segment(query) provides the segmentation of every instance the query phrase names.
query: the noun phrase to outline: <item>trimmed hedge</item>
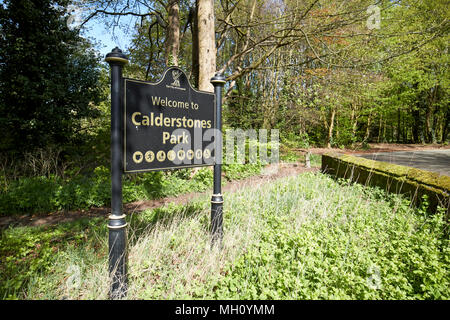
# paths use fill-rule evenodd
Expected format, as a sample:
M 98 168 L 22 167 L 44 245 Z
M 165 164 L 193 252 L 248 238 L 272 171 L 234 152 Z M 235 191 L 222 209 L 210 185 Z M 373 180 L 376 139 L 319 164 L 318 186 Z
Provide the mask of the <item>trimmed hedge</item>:
M 403 194 L 409 197 L 414 205 L 420 205 L 423 197 L 425 195 L 429 204 L 429 210 L 434 212 L 438 206 L 446 209 L 448 217 L 450 202 L 450 177 L 431 172 L 410 167 L 397 165 L 384 162 L 366 159 L 349 155 L 327 154 L 322 155 L 322 172 L 327 173 L 336 177 L 348 179 L 361 184 L 373 186 L 377 186 L 391 193 Z

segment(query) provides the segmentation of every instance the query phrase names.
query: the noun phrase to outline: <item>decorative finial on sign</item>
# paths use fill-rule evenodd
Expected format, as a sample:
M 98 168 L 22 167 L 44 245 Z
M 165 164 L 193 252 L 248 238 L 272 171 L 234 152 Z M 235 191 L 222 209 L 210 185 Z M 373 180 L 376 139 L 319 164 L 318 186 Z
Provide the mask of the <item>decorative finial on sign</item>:
M 226 79 L 222 73 L 218 72 L 216 72 L 214 77 L 212 79 L 211 77 L 211 82 L 213 85 L 218 84 L 224 84 L 226 83 Z
M 117 63 L 123 65 L 127 64 L 128 62 L 128 57 L 123 53 L 121 49 L 116 46 L 111 52 L 106 55 L 105 60 L 107 62 L 111 64 L 113 63 Z

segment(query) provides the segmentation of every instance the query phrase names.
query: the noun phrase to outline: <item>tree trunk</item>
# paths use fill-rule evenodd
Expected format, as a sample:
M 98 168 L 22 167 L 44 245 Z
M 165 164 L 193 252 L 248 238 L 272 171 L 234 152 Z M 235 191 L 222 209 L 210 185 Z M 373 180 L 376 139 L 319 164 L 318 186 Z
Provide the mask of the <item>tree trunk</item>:
M 370 135 L 370 127 L 372 118 L 372 114 L 369 114 L 367 120 L 367 125 L 365 135 L 363 141 L 364 142 L 365 142 L 369 139 Z
M 351 110 L 352 108 L 351 115 L 351 119 L 350 119 L 352 126 L 352 133 L 353 137 L 355 137 L 356 129 L 355 112 L 356 114 L 355 109 L 352 105 Z
M 180 28 L 179 11 L 179 7 L 178 0 L 169 0 L 167 9 L 168 15 L 168 24 L 166 32 L 167 37 L 166 46 L 166 56 L 165 58 L 166 66 L 178 66 L 178 55 L 180 44 Z
M 380 143 L 382 131 L 382 122 L 383 118 L 381 113 L 380 116 L 378 131 L 377 143 Z
M 328 127 L 327 145 L 327 148 L 331 148 L 331 142 L 333 131 L 334 123 L 334 119 L 336 114 L 336 110 L 334 107 L 331 112 L 330 123 Z
M 353 117 L 352 126 L 352 146 L 354 146 L 357 141 L 357 133 L 358 121 L 358 117 L 355 110 L 352 110 L 352 119 Z
M 414 143 L 419 143 L 419 136 L 421 128 L 421 125 L 420 112 L 418 109 L 414 109 L 412 112 L 413 121 L 412 132 L 413 139 Z
M 210 82 L 210 79 L 214 76 L 216 69 L 216 58 L 215 37 L 214 14 L 214 0 L 198 0 L 198 39 L 199 73 L 199 90 L 213 92 L 214 88 Z
M 428 105 L 427 107 L 425 125 L 425 138 L 427 143 L 430 143 L 432 140 L 432 115 L 433 113 L 432 106 Z
M 336 141 L 339 141 L 340 137 L 340 132 L 339 127 L 340 129 L 339 122 L 339 118 L 336 118 L 335 120 L 336 124 L 335 126 L 336 130 L 335 137 L 336 137 Z
M 448 128 L 450 123 L 450 109 L 449 107 L 444 117 L 443 123 L 442 128 L 443 126 L 442 130 L 441 143 L 445 143 L 447 139 L 448 132 Z
M 192 24 L 192 30 L 191 28 L 192 34 L 192 70 L 194 82 L 194 85 L 197 89 L 199 86 L 199 62 L 198 43 L 199 39 L 198 38 L 198 0 L 197 0 L 195 6 L 193 19 Z
M 405 145 L 408 141 L 408 132 L 406 124 L 406 118 L 407 117 L 403 116 L 403 127 L 402 131 L 403 143 L 405 143 Z

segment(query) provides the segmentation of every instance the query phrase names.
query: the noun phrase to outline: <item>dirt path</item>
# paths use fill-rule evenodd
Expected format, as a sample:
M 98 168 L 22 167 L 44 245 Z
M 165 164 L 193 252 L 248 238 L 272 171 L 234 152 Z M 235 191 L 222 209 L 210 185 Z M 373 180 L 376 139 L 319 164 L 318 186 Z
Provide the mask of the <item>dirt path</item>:
M 50 225 L 59 223 L 72 221 L 86 217 L 107 217 L 110 213 L 110 207 L 100 207 L 98 208 L 92 208 L 88 210 L 66 211 L 59 211 L 50 213 L 46 215 L 27 215 L 0 217 L 0 230 L 4 229 L 11 225 L 16 226 L 37 226 Z M 271 165 L 265 168 L 261 175 L 250 177 L 242 180 L 232 181 L 225 184 L 222 189 L 224 193 L 229 192 L 234 192 L 247 186 L 258 186 L 262 184 L 288 176 L 293 176 L 305 172 L 318 171 L 320 168 L 305 168 L 303 164 L 280 163 L 278 167 L 275 165 Z M 170 197 L 153 200 L 145 200 L 124 204 L 124 212 L 128 214 L 134 212 L 138 212 L 166 205 L 167 203 L 185 204 L 202 195 L 212 194 L 212 187 L 211 190 L 204 192 L 190 193 L 181 195 L 174 197 Z
M 25 215 L 0 217 L 0 230 L 12 225 L 16 226 L 21 225 L 35 226 L 48 225 L 77 220 L 84 217 L 106 217 L 110 212 L 110 208 L 106 207 L 100 207 L 87 210 L 69 211 L 59 211 L 50 213 L 46 215 Z M 245 179 L 226 183 L 223 188 L 223 192 L 233 192 L 250 185 L 255 186 L 284 177 L 296 175 L 303 172 L 312 171 L 318 171 L 318 168 L 306 169 L 303 164 L 285 164 L 280 164 L 278 171 L 273 165 L 266 168 L 263 174 Z M 321 154 L 329 152 L 352 154 L 366 154 L 382 152 L 405 151 L 430 150 L 443 150 L 450 149 L 450 146 L 433 145 L 398 144 L 370 143 L 370 149 L 364 150 L 361 149 L 315 148 L 308 149 L 314 154 Z M 125 213 L 137 212 L 162 206 L 172 202 L 178 204 L 185 204 L 198 196 L 212 193 L 212 187 L 211 190 L 201 193 L 192 193 L 180 195 L 176 197 L 169 197 L 160 199 L 141 201 L 125 204 L 124 209 Z M 299 151 L 305 152 L 305 149 L 295 149 Z

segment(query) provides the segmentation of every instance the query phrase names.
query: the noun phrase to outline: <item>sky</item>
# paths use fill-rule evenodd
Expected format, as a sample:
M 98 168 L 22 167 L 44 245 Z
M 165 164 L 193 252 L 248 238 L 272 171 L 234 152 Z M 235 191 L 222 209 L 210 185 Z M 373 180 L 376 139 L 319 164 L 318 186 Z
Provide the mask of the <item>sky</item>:
M 82 36 L 86 38 L 91 38 L 95 39 L 95 42 L 99 42 L 101 44 L 97 48 L 103 56 L 110 52 L 113 48 L 117 46 L 124 51 L 127 50 L 131 42 L 131 34 L 127 35 L 119 28 L 115 29 L 114 33 L 117 38 L 113 39 L 113 34 L 112 30 L 108 29 L 103 22 L 98 19 L 92 19 L 83 27 L 82 32 Z M 73 21 L 72 19 L 73 26 L 79 25 L 81 22 L 81 15 L 78 15 L 83 12 L 78 10 L 75 6 L 70 6 L 66 9 L 72 13 Z M 131 18 L 123 17 L 121 19 L 123 23 L 128 23 L 132 20 L 129 19 Z M 0 5 L 4 5 L 4 1 L 0 0 Z
M 81 32 L 83 36 L 95 39 L 95 42 L 99 42 L 101 46 L 97 47 L 97 48 L 103 56 L 104 56 L 117 46 L 124 51 L 126 51 L 130 45 L 131 35 L 126 35 L 121 29 L 120 31 L 117 27 L 114 33 L 116 37 L 114 39 L 112 31 L 106 28 L 104 24 L 100 23 L 97 21 L 92 21 L 94 22 L 89 22 L 86 29 Z
M 88 38 L 93 38 L 95 42 L 99 42 L 99 46 L 96 47 L 100 52 L 102 56 L 104 56 L 117 46 L 124 51 L 128 51 L 127 50 L 131 42 L 131 34 L 125 34 L 125 32 L 119 28 L 115 28 L 113 37 L 112 29 L 107 28 L 104 23 L 96 19 L 90 21 L 82 28 L 82 36 Z
M 100 52 L 104 56 L 117 46 L 121 49 L 126 52 L 131 43 L 131 39 L 133 28 L 136 18 L 131 16 L 122 16 L 119 21 L 122 27 L 110 28 L 108 27 L 103 19 L 96 17 L 92 18 L 86 23 L 85 23 L 81 29 L 81 35 L 86 38 L 92 39 L 94 44 L 98 44 L 96 47 Z M 92 11 L 73 5 L 68 5 L 67 10 L 69 17 L 67 21 L 69 28 L 79 27 L 82 22 L 87 18 Z M 127 27 L 129 31 L 124 31 Z

